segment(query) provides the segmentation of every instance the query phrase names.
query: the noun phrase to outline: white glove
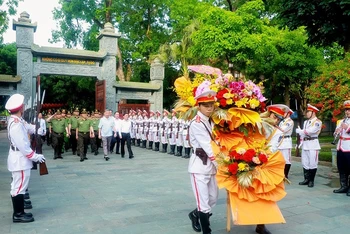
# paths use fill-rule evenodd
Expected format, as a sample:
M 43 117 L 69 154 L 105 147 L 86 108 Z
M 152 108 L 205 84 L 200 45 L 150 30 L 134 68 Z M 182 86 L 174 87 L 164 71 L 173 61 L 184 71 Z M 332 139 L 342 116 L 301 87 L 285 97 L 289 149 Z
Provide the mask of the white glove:
M 40 154 L 34 153 L 34 155 L 29 159 L 32 161 L 41 163 L 46 161 L 44 160 L 46 160 L 42 154 Z
M 296 130 L 296 133 L 300 135 L 301 134 L 303 134 L 303 130 L 302 129 L 301 130 L 299 126 Z

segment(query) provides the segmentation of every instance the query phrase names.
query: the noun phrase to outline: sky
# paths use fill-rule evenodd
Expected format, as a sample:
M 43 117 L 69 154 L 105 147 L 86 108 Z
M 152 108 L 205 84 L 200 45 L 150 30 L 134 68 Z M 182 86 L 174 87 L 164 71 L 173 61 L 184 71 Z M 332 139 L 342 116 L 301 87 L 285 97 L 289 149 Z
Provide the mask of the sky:
M 17 21 L 23 11 L 25 11 L 30 15 L 31 23 L 37 23 L 37 28 L 34 34 L 34 43 L 40 46 L 63 47 L 63 42 L 52 44 L 48 41 L 51 37 L 51 32 L 53 29 L 57 29 L 56 23 L 53 19 L 53 15 L 52 12 L 54 8 L 59 6 L 58 1 L 60 0 L 24 0 L 23 2 L 19 2 L 19 5 L 17 9 L 17 14 L 10 17 L 10 21 L 8 30 L 4 33 L 4 43 L 10 43 L 15 42 L 15 36 L 16 36 L 15 32 L 12 28 L 12 22 L 14 18 Z

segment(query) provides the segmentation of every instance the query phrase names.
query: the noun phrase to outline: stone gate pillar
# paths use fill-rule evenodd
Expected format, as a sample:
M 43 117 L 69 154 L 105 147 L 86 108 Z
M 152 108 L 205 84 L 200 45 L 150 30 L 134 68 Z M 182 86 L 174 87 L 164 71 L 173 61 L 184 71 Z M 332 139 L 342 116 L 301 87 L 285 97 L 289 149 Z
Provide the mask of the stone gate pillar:
M 37 23 L 31 23 L 28 12 L 22 12 L 18 21 L 13 20 L 13 28 L 16 32 L 17 59 L 17 75 L 21 77 L 21 82 L 17 84 L 17 89 L 20 94 L 24 95 L 25 99 L 25 104 L 33 104 L 28 102 L 31 96 L 34 96 L 36 88 L 33 81 L 33 57 L 31 47 L 34 42 L 34 34 L 37 27 Z
M 151 103 L 150 109 L 154 111 L 158 109 L 161 113 L 163 109 L 163 91 L 164 71 L 164 64 L 157 58 L 151 63 L 150 76 L 150 83 L 153 84 L 159 84 L 161 88 L 159 88 L 161 89 L 153 94 L 154 98 L 153 97 L 154 103 Z
M 102 77 L 98 77 L 98 79 L 106 80 L 106 108 L 113 110 L 113 113 L 116 109 L 116 92 L 114 86 L 116 79 L 116 56 L 118 47 L 117 46 L 119 36 L 120 38 L 120 33 L 116 33 L 114 28 L 111 23 L 106 23 L 100 33 L 98 37 L 99 41 L 99 51 L 103 51 L 107 52 L 107 55 L 103 62 L 102 67 Z

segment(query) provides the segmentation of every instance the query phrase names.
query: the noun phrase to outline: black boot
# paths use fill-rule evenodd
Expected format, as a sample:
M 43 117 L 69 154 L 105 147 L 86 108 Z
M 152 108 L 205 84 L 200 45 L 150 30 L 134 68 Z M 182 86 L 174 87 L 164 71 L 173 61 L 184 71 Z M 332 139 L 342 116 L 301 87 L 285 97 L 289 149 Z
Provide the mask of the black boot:
M 159 142 L 155 142 L 155 146 L 154 151 L 159 151 L 159 145 L 160 143 Z
M 30 199 L 29 193 L 27 191 L 24 195 L 24 199 Z
M 146 140 L 142 140 L 142 147 L 140 148 L 146 148 L 146 145 L 147 141 Z
M 190 158 L 190 154 L 191 148 L 185 148 L 185 154 L 184 158 L 187 158 L 185 159 Z
M 177 145 L 170 145 L 170 152 L 168 154 L 172 155 L 175 154 L 175 146 Z
M 308 170 L 310 171 L 310 175 L 309 180 L 308 187 L 314 187 L 314 181 L 317 170 L 317 168 L 313 169 Z
M 211 231 L 209 221 L 209 213 L 198 212 L 200 221 L 200 223 L 202 230 L 203 234 L 211 234 Z
M 30 200 L 24 200 L 24 204 L 31 205 L 32 204 Z
M 255 231 L 260 234 L 270 234 L 272 233 L 268 230 L 266 228 L 264 224 L 258 224 Z
M 167 145 L 169 144 L 163 144 L 163 149 L 162 153 L 167 153 Z
M 153 148 L 153 141 L 149 141 L 149 145 L 148 149 L 152 150 Z
M 34 218 L 32 216 L 28 215 L 24 212 L 24 198 L 23 194 L 20 194 L 12 198 L 13 208 L 14 212 L 13 213 L 13 222 L 20 222 L 24 223 L 29 222 L 33 222 L 34 220 Z
M 177 152 L 175 156 L 181 157 L 182 155 L 182 148 L 184 147 L 180 146 L 177 146 Z
M 199 221 L 199 217 L 197 209 L 195 209 L 188 214 L 188 215 L 190 219 L 192 222 L 192 226 L 193 230 L 197 232 L 201 232 L 201 227 Z
M 304 176 L 304 181 L 300 182 L 299 181 L 299 185 L 308 185 L 309 182 L 310 170 L 303 168 Z
M 137 139 L 137 145 L 136 146 L 140 147 L 140 139 Z
M 284 172 L 285 178 L 289 179 L 288 178 L 288 176 L 291 166 L 291 164 L 285 164 Z
M 344 173 L 341 173 L 339 174 L 340 178 L 340 185 L 341 187 L 339 189 L 335 190 L 333 190 L 333 193 L 347 193 L 349 188 L 348 185 L 348 179 L 349 175 Z

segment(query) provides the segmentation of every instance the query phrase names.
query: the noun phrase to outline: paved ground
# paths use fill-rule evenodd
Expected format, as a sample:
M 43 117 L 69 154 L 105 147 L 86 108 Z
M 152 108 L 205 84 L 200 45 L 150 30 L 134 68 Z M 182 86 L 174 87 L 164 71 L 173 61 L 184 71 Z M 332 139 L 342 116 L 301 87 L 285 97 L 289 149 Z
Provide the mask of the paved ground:
M 34 207 L 31 211 L 35 217 L 36 222 L 25 224 L 14 224 L 11 219 L 12 207 L 9 192 L 11 176 L 6 167 L 8 144 L 5 131 L 0 131 L 0 233 L 45 233 L 76 234 L 80 233 L 155 234 L 194 234 L 187 215 L 194 207 L 194 200 L 187 171 L 187 160 L 168 155 L 133 147 L 135 159 L 122 158 L 118 155 L 113 154 L 110 161 L 104 161 L 101 156 L 88 155 L 89 160 L 81 163 L 77 156 L 72 156 L 70 152 L 63 154 L 64 160 L 53 160 L 51 148 L 45 146 L 44 150 L 50 175 L 39 176 L 37 171 L 32 171 L 32 176 L 30 184 L 30 196 Z M 290 178 L 293 184 L 286 186 L 288 194 L 279 204 L 287 222 L 286 224 L 268 225 L 269 230 L 275 234 L 293 234 L 322 233 L 342 234 L 350 232 L 350 198 L 342 194 L 338 195 L 332 193 L 333 188 L 338 187 L 338 183 L 329 166 L 320 166 L 317 175 L 314 188 L 299 186 L 298 182 L 302 180 L 302 169 L 299 161 L 295 160 L 292 166 Z M 213 234 L 226 234 L 226 191 L 221 189 L 218 204 L 214 209 L 211 219 Z M 243 234 L 254 233 L 255 226 L 232 226 L 231 233 Z

